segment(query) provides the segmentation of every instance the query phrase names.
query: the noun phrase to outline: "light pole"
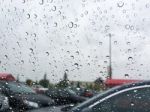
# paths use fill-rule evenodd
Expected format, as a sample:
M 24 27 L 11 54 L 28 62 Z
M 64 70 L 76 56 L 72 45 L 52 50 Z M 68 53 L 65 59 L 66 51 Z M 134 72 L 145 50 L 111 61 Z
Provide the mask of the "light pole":
M 109 33 L 108 37 L 109 35 L 109 61 L 108 74 L 108 78 L 111 79 L 112 79 L 112 64 L 111 66 L 112 60 L 111 59 L 112 53 L 112 49 L 111 40 L 112 34 Z

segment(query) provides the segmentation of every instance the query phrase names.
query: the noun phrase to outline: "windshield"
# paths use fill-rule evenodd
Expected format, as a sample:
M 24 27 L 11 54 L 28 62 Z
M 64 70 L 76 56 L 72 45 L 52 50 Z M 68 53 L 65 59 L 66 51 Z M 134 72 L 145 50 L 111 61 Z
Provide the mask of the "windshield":
M 31 88 L 25 85 L 20 83 L 11 82 L 10 81 L 7 85 L 10 91 L 14 92 L 15 93 L 25 94 L 24 93 L 26 94 L 29 93 L 35 93 Z
M 0 80 L 15 81 L 19 83 L 19 86 L 14 83 L 8 85 L 13 92 L 22 93 L 31 93 L 35 91 L 36 93 L 49 98 L 55 101 L 57 105 L 75 104 L 92 102 L 94 100 L 98 97 L 103 97 L 104 91 L 114 87 L 133 82 L 138 82 L 148 80 L 150 80 L 150 0 L 0 0 Z M 34 103 L 28 102 L 33 106 L 37 107 Z M 65 88 L 71 88 L 67 92 Z M 67 93 L 74 94 L 69 96 Z M 64 98 L 65 91 L 67 95 Z M 16 104 L 15 99 L 13 104 Z M 59 93 L 63 93 L 60 96 Z
M 74 95 L 76 95 L 76 92 L 70 89 L 66 89 L 68 92 Z

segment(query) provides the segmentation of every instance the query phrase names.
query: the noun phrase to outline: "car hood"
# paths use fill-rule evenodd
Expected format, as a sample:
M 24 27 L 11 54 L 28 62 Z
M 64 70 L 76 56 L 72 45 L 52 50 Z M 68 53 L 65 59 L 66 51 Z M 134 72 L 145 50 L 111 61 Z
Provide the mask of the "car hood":
M 54 101 L 48 97 L 44 95 L 40 94 L 15 94 L 14 97 L 19 100 L 23 100 L 21 101 L 25 100 L 38 103 L 40 107 L 47 106 L 49 106 L 54 105 Z

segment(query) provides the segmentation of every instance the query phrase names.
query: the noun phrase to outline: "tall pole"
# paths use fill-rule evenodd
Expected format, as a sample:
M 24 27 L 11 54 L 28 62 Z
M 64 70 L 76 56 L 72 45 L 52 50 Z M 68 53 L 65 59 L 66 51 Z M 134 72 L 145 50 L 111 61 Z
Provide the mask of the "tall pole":
M 112 64 L 111 60 L 112 62 L 111 57 L 112 59 L 112 53 L 111 49 L 112 51 L 111 40 L 112 35 L 109 33 L 109 67 L 108 76 L 111 80 L 112 76 L 112 67 L 111 62 Z

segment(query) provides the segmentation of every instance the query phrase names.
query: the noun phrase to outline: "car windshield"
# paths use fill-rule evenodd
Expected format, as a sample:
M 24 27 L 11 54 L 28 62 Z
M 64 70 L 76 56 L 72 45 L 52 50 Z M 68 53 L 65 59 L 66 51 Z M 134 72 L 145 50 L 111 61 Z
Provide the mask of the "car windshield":
M 35 91 L 38 94 L 48 97 L 56 102 L 56 106 L 60 105 L 86 103 L 92 101 L 105 93 L 105 91 L 114 87 L 126 84 L 148 80 L 150 80 L 150 4 L 150 0 L 0 0 L 0 81 L 16 82 L 20 85 L 13 83 L 8 85 L 13 92 L 22 93 L 31 93 Z M 42 105 L 37 105 L 32 102 L 25 102 L 35 107 L 41 106 Z M 15 106 L 18 106 L 16 102 L 18 100 L 14 100 Z M 66 88 L 70 88 L 66 92 Z M 10 107 L 14 107 L 11 104 Z
M 15 93 L 26 94 L 31 93 L 35 93 L 31 88 L 23 84 L 19 83 L 9 82 L 7 85 L 10 91 L 11 91 Z
M 76 95 L 76 92 L 70 89 L 65 89 L 71 94 Z

